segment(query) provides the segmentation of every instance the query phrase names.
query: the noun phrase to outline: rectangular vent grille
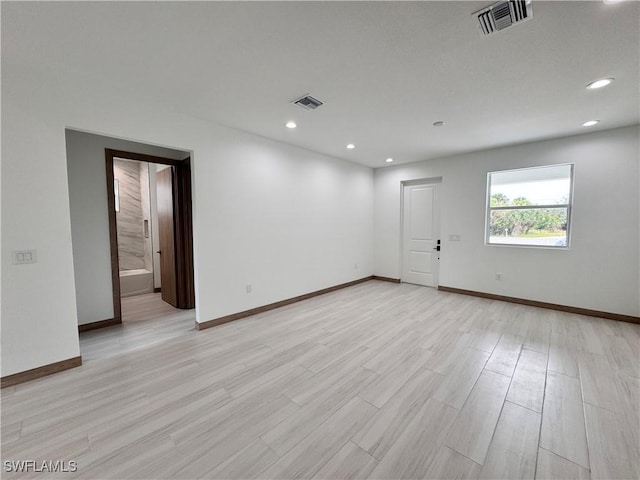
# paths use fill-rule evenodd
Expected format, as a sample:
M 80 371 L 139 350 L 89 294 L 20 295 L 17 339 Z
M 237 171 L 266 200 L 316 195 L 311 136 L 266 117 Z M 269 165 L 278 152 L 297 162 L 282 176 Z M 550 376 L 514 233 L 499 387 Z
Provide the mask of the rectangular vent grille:
M 516 24 L 532 18 L 533 14 L 532 4 L 531 0 L 507 0 L 492 5 L 479 11 L 474 13 L 473 16 L 477 17 L 481 31 L 485 35 L 490 35 Z
M 292 102 L 308 110 L 314 110 L 323 104 L 323 102 L 309 95 L 306 95 Z

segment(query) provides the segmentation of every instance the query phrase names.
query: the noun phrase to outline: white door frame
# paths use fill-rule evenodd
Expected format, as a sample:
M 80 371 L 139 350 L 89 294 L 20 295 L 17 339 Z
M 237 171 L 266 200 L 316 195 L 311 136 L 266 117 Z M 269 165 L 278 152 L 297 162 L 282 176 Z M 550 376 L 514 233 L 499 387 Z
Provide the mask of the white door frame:
M 436 185 L 441 186 L 443 178 L 441 177 L 430 177 L 426 178 L 401 181 L 399 190 L 400 198 L 400 210 L 399 241 L 400 245 L 399 252 L 399 264 L 400 280 L 402 283 L 403 269 L 404 247 L 404 215 L 405 211 L 404 204 L 404 190 L 405 186 L 424 185 Z M 438 194 L 437 205 L 435 213 L 435 219 L 436 229 L 440 239 L 440 224 L 441 218 L 440 197 L 440 188 L 438 188 Z M 436 276 L 435 287 L 436 289 L 439 284 L 439 262 L 438 264 L 438 272 Z M 438 263 L 440 257 L 438 254 Z

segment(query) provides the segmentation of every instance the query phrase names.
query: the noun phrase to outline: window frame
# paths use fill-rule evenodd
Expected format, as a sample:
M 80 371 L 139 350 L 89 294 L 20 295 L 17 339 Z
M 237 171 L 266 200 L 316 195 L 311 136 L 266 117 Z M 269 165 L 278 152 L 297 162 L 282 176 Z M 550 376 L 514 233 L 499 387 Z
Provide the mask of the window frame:
M 498 247 L 513 247 L 546 249 L 561 250 L 569 250 L 571 241 L 571 230 L 575 167 L 575 163 L 564 163 L 560 164 L 555 164 L 491 171 L 487 173 L 486 198 L 485 221 L 485 246 Z M 564 204 L 542 205 L 518 205 L 494 207 L 491 206 L 491 174 L 557 167 L 563 166 L 569 166 L 570 170 L 569 179 L 570 181 L 568 203 Z M 566 208 L 567 212 L 566 223 L 566 240 L 565 245 L 546 245 L 524 244 L 494 243 L 490 241 L 491 211 L 521 210 L 528 210 L 549 209 L 551 208 Z

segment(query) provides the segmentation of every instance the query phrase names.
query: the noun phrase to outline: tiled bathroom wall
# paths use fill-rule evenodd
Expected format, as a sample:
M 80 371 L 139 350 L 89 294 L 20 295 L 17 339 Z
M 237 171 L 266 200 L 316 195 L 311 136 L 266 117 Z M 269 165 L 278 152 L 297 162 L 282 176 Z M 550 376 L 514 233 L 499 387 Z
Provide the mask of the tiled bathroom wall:
M 149 173 L 149 164 L 145 162 L 139 162 L 140 168 L 140 180 L 141 202 L 141 208 L 143 217 L 144 252 L 144 267 L 146 270 L 153 271 L 152 260 L 152 241 L 151 237 L 152 233 L 151 220 L 150 190 Z M 146 228 L 144 225 L 146 219 Z
M 152 270 L 152 256 L 149 193 L 149 183 L 148 164 L 144 162 L 131 161 L 119 159 L 114 159 L 114 178 L 119 182 L 119 210 L 116 214 L 120 271 L 143 269 Z M 147 232 L 145 232 L 145 219 L 149 223 Z

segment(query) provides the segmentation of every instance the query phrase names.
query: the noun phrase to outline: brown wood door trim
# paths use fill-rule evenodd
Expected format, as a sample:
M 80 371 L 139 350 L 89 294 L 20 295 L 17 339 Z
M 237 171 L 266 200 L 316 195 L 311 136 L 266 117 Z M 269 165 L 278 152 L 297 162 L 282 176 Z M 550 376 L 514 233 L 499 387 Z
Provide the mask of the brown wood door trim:
M 114 192 L 113 158 L 120 158 L 174 166 L 174 221 L 176 241 L 177 304 L 178 308 L 185 309 L 195 308 L 195 290 L 193 260 L 192 201 L 190 157 L 182 160 L 178 160 L 105 148 L 107 192 L 110 239 L 113 297 L 114 319 L 119 324 L 122 320 L 117 233 Z
M 111 267 L 112 273 L 112 285 L 113 307 L 114 313 L 113 319 L 115 323 L 122 323 L 121 306 L 121 290 L 119 272 L 119 263 L 117 233 L 117 227 L 115 207 L 114 186 L 114 157 L 119 156 L 114 154 L 114 150 L 105 149 L 106 165 L 107 202 L 108 206 L 109 230 Z

